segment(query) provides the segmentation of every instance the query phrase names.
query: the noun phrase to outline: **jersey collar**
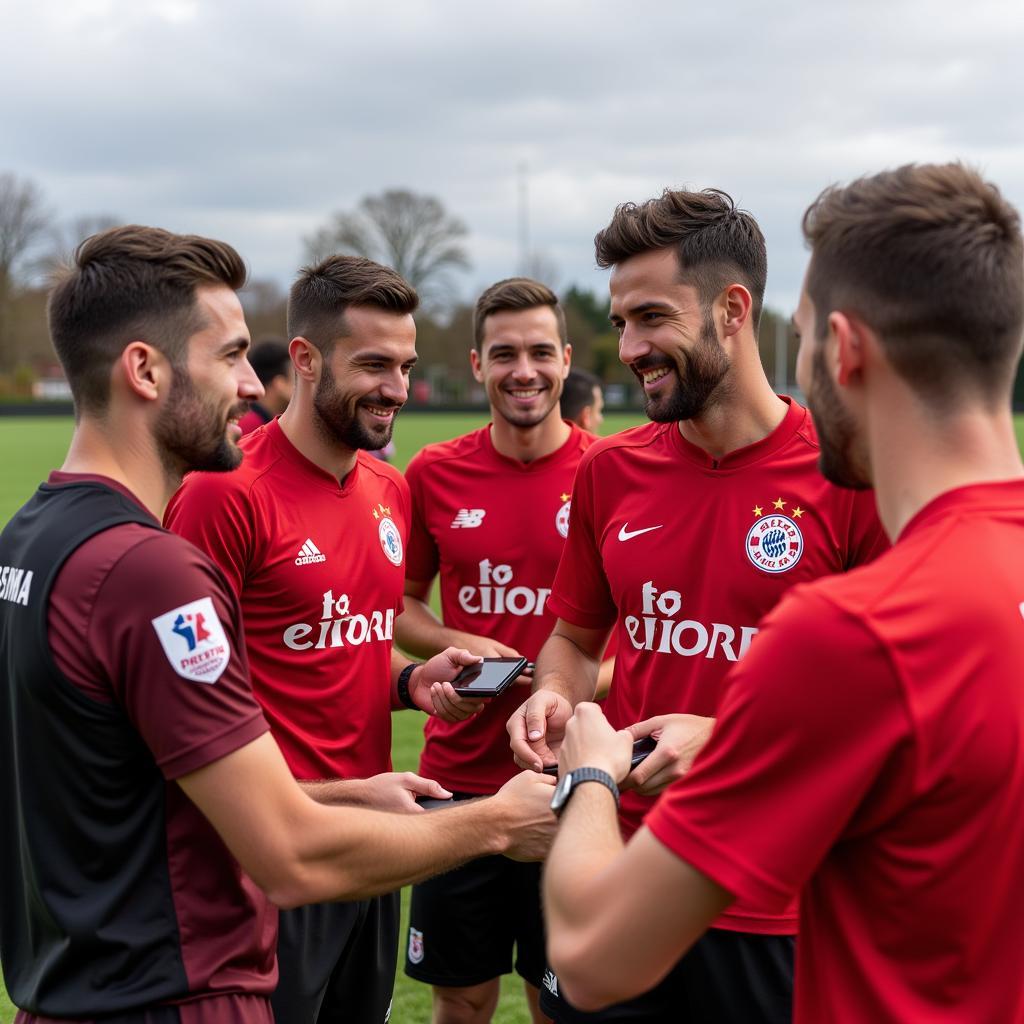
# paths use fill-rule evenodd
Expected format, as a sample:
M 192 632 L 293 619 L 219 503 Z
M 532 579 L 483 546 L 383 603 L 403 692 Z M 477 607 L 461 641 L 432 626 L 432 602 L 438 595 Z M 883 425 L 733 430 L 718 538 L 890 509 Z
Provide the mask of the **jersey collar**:
M 787 411 L 778 426 L 765 437 L 749 445 L 737 449 L 715 460 L 707 451 L 684 438 L 676 423 L 667 424 L 667 432 L 676 451 L 687 460 L 708 471 L 717 472 L 730 472 L 759 462 L 769 457 L 789 443 L 804 424 L 808 415 L 807 410 L 789 396 L 779 395 L 780 399 L 787 405 Z

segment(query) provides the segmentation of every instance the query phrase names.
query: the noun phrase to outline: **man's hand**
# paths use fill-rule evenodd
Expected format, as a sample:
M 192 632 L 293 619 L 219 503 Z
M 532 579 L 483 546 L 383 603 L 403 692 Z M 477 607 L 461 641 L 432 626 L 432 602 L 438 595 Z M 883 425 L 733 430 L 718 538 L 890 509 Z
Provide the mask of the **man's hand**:
M 417 707 L 429 714 L 436 714 L 445 721 L 452 722 L 462 721 L 481 711 L 485 702 L 460 697 L 449 683 L 466 666 L 475 664 L 483 660 L 480 656 L 463 649 L 450 647 L 416 668 L 412 674 L 409 685 L 410 697 Z
M 416 803 L 416 797 L 422 796 L 438 799 L 450 799 L 452 794 L 434 780 L 424 778 L 412 772 L 392 772 L 379 774 L 363 781 L 364 788 L 361 801 L 365 806 L 384 811 L 414 813 L 423 813 L 423 808 Z
M 492 799 L 505 805 L 510 818 L 509 829 L 509 846 L 504 855 L 516 861 L 539 861 L 544 859 L 553 840 L 556 829 L 556 820 L 550 807 L 555 780 L 551 777 L 530 771 L 524 771 L 507 782 Z
M 510 745 L 517 765 L 539 772 L 546 765 L 559 763 L 559 751 L 567 723 L 574 712 L 570 703 L 561 695 L 549 690 L 538 690 L 511 716 L 506 725 L 510 738 Z
M 456 634 L 458 644 L 463 648 L 484 658 L 519 658 L 523 655 L 516 649 L 491 638 L 465 633 L 467 634 Z M 515 685 L 531 685 L 534 673 L 534 667 L 532 663 L 528 663 L 528 667 L 524 669 L 516 679 Z
M 688 772 L 695 758 L 710 737 L 715 719 L 686 714 L 668 714 L 654 717 L 630 726 L 628 730 L 634 741 L 650 735 L 657 740 L 657 747 L 625 780 L 622 789 L 633 789 L 640 794 L 650 796 L 657 795 Z
M 608 772 L 618 784 L 629 775 L 633 742 L 634 738 L 628 730 L 615 730 L 608 722 L 598 704 L 590 702 L 581 702 L 576 706 L 574 714 L 567 724 L 559 756 L 559 770 L 560 776 L 579 767 L 594 767 Z

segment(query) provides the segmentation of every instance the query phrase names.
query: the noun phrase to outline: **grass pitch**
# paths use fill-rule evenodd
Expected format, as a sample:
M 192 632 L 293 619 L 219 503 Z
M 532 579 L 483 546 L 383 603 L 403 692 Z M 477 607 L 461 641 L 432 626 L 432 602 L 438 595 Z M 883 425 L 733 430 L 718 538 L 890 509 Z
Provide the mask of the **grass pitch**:
M 51 469 L 60 465 L 64 459 L 73 424 L 70 418 L 0 418 L 0 523 L 4 523 L 30 495 Z M 406 413 L 399 418 L 395 433 L 397 451 L 395 463 L 401 469 L 426 444 L 455 437 L 487 422 L 486 414 L 448 414 Z M 401 972 L 406 931 L 408 890 L 403 895 L 403 918 L 401 946 L 392 1017 L 393 1024 L 424 1024 L 431 1019 L 429 987 L 408 980 Z M 408 712 L 393 713 L 393 758 L 395 770 L 416 770 L 422 741 L 422 717 Z M 495 1024 L 530 1024 L 518 977 L 503 978 L 502 995 L 494 1018 Z M 617 414 L 606 417 L 603 433 L 609 434 L 643 421 L 642 414 Z M 11 1024 L 15 1011 L 0 987 L 0 1024 Z M 1024 451 L 1024 415 L 1015 419 L 1018 442 Z

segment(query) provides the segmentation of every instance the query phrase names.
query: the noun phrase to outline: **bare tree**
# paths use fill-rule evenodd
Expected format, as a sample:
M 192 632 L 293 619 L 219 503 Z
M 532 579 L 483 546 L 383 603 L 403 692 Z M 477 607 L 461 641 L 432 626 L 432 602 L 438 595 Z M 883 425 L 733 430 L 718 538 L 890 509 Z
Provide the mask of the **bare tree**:
M 392 267 L 417 289 L 425 305 L 429 306 L 444 302 L 452 293 L 451 271 L 468 269 L 470 263 L 463 242 L 469 231 L 461 220 L 447 213 L 441 202 L 436 198 L 398 189 L 363 198 L 354 212 L 340 212 L 333 215 L 330 223 L 305 240 L 306 254 L 313 261 L 337 252 L 366 256 Z
M 50 217 L 40 190 L 32 181 L 20 179 L 11 172 L 0 173 L 0 367 L 11 367 L 15 361 L 14 340 L 11 336 L 10 325 L 11 301 L 21 274 L 30 264 L 50 225 Z
M 96 214 L 79 216 L 54 226 L 50 231 L 50 243 L 47 251 L 40 262 L 41 269 L 49 275 L 57 268 L 68 265 L 73 261 L 75 250 L 86 239 L 93 235 L 125 223 L 122 219 L 109 214 Z

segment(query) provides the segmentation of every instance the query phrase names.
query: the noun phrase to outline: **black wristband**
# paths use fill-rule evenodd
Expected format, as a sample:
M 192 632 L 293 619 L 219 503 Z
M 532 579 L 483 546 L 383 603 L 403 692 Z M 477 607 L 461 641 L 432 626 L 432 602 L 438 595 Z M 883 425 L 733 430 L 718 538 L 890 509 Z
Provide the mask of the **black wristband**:
M 406 708 L 413 710 L 422 710 L 412 700 L 410 693 L 409 686 L 412 674 L 420 664 L 414 662 L 407 665 L 400 673 L 397 683 L 397 694 L 400 701 Z

